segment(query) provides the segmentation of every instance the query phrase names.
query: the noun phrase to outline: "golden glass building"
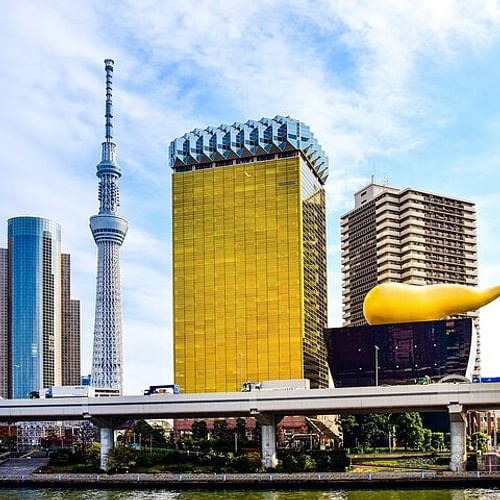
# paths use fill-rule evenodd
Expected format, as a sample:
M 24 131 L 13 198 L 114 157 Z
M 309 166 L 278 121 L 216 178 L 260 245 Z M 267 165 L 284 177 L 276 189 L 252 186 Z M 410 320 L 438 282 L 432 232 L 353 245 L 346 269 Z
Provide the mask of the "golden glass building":
M 175 380 L 183 392 L 239 391 L 245 381 L 309 378 L 312 387 L 328 387 L 328 375 L 323 334 L 327 321 L 327 293 L 325 195 L 323 186 L 328 174 L 328 160 L 307 126 L 294 119 L 277 116 L 273 118 L 195 130 L 171 142 L 170 160 L 173 171 L 173 248 L 174 344 Z

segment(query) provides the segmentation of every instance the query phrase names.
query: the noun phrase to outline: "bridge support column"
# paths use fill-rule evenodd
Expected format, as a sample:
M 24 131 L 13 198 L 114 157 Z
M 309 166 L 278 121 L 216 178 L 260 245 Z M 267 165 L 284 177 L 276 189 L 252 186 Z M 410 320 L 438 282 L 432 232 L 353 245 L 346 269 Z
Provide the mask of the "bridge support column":
M 100 458 L 100 467 L 103 471 L 108 472 L 108 453 L 113 450 L 114 446 L 114 429 L 111 427 L 100 427 L 100 439 L 101 443 Z
M 93 418 L 93 423 L 99 427 L 100 433 L 100 469 L 105 472 L 108 472 L 109 469 L 108 464 L 108 454 L 113 450 L 114 446 L 114 424 L 117 424 L 112 419 L 104 418 Z
M 256 417 L 261 427 L 261 457 L 262 465 L 267 468 L 273 468 L 277 466 L 278 462 L 276 448 L 276 427 L 282 417 L 278 417 L 273 414 L 260 414 Z
M 467 457 L 466 452 L 466 417 L 462 405 L 456 404 L 450 404 L 448 407 L 450 422 L 451 454 L 449 467 L 451 471 L 460 472 L 465 470 L 465 465 Z

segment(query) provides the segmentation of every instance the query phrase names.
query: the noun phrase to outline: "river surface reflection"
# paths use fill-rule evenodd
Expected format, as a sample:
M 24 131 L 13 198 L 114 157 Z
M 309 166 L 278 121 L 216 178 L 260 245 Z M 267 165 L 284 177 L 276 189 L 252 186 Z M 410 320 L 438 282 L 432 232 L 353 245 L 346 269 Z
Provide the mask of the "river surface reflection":
M 21 488 L 17 489 L 0 489 L 0 500 L 17 500 L 126 500 L 132 499 L 143 500 L 218 500 L 222 499 L 227 500 L 484 500 L 500 500 L 500 489 L 422 489 L 414 490 L 410 489 L 400 490 L 338 490 L 314 491 L 280 490 L 218 490 L 214 491 L 200 490 L 176 491 L 165 489 L 148 490 L 126 489 L 119 490 L 113 489 L 90 489 L 86 490 L 76 489 L 34 489 Z

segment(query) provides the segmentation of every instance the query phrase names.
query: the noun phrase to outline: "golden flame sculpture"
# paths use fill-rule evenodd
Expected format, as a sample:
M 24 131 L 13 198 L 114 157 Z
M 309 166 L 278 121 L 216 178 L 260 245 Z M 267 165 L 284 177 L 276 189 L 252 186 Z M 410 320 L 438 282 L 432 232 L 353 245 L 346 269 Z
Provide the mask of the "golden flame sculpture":
M 447 316 L 459 314 L 478 309 L 500 296 L 500 285 L 483 290 L 473 287 L 455 284 L 439 284 L 420 286 L 389 282 L 378 285 L 371 289 L 365 298 L 363 308 L 365 318 L 370 325 L 438 320 Z

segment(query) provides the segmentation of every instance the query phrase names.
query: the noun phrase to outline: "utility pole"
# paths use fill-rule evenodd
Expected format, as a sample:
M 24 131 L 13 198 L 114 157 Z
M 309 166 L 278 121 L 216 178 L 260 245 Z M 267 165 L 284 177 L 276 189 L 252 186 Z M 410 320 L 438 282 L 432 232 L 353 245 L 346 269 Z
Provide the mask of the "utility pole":
M 379 384 L 379 351 L 380 349 L 378 345 L 374 345 L 375 363 L 375 386 L 378 386 Z

